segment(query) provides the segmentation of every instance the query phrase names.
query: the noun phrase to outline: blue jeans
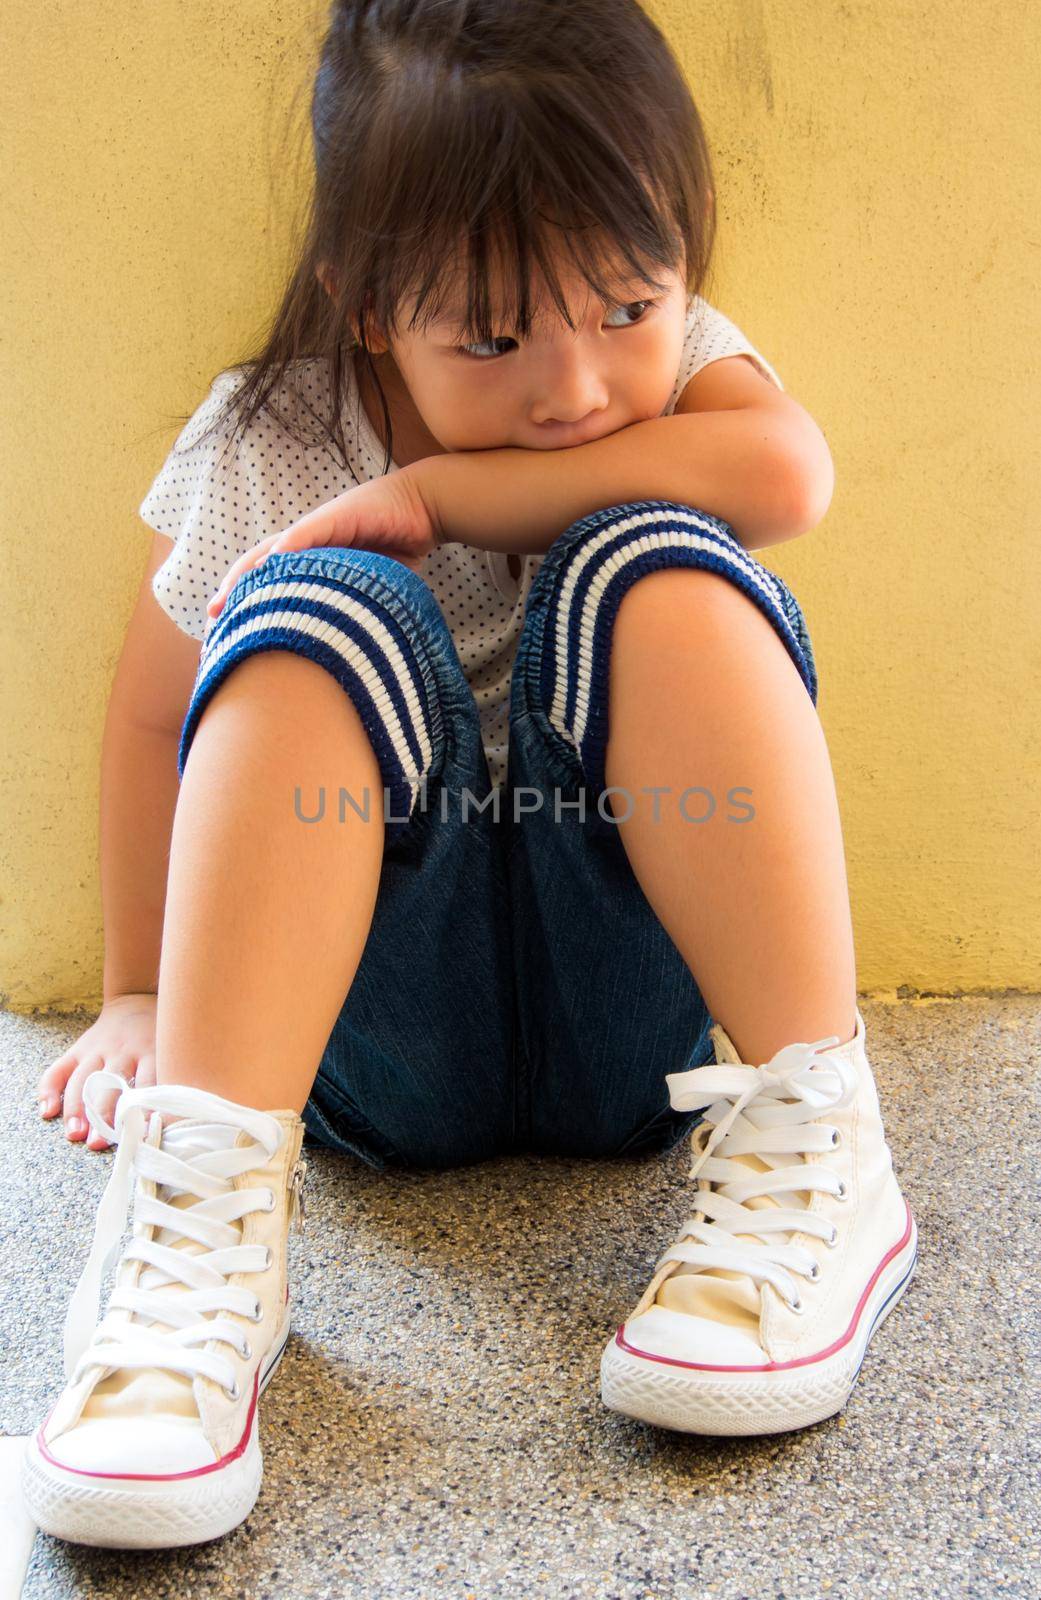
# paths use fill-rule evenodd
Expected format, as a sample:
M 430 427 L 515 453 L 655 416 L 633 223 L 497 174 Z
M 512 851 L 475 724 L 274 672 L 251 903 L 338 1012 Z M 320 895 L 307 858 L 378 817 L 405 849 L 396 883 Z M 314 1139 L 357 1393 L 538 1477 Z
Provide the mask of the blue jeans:
M 598 510 L 569 526 L 553 543 L 532 584 L 512 673 L 507 784 L 491 789 L 476 703 L 439 606 L 419 574 L 389 556 L 335 547 L 276 555 L 238 580 L 206 641 L 178 752 L 180 777 L 201 712 L 222 679 L 248 653 L 288 648 L 326 665 L 349 694 L 373 743 L 384 785 L 384 859 L 372 925 L 356 975 L 324 1051 L 304 1116 L 310 1137 L 377 1167 L 449 1168 L 516 1151 L 599 1158 L 667 1151 L 700 1119 L 670 1108 L 665 1076 L 711 1060 L 710 1016 L 694 979 L 635 879 L 604 792 L 609 658 L 614 617 L 626 589 L 648 571 L 685 565 L 709 568 L 735 582 L 772 622 L 815 705 L 817 673 L 804 617 L 787 585 L 746 551 L 725 522 L 689 506 L 652 499 Z M 684 811 L 694 826 L 703 814 L 705 791 L 698 789 Z

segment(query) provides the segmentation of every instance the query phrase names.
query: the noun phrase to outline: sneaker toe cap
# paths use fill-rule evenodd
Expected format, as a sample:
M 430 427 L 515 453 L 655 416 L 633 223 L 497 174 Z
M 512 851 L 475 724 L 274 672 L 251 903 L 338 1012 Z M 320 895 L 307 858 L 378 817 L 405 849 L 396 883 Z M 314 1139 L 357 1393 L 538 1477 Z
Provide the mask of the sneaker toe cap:
M 758 1341 L 741 1329 L 725 1323 L 655 1305 L 627 1322 L 622 1331 L 624 1342 L 636 1352 L 674 1361 L 713 1366 L 766 1366 L 770 1360 Z
M 198 1424 L 185 1419 L 151 1417 L 142 1419 L 86 1419 L 54 1439 L 46 1441 L 46 1451 L 59 1466 L 89 1474 L 165 1477 L 214 1465 L 216 1457 Z

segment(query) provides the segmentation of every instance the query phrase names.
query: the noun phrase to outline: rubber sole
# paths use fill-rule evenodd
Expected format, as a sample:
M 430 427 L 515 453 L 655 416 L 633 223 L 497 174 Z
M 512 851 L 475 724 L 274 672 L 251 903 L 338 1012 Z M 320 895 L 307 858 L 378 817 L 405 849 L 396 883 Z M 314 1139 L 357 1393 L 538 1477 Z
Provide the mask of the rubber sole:
M 163 1480 L 102 1478 L 65 1470 L 41 1453 L 36 1434 L 27 1442 L 22 1475 L 22 1492 L 27 1511 L 42 1532 L 66 1541 L 101 1548 L 126 1549 L 173 1548 L 201 1543 L 224 1536 L 250 1515 L 259 1495 L 263 1470 L 259 1436 L 259 1402 L 254 1407 L 247 1442 L 220 1469 Z M 289 1332 L 288 1310 L 273 1351 L 259 1377 L 256 1402 L 272 1379 L 284 1352 Z
M 907 1245 L 887 1263 L 863 1307 L 854 1336 L 832 1355 L 802 1366 L 736 1373 L 725 1369 L 697 1368 L 637 1354 L 620 1344 L 621 1328 L 604 1351 L 601 1363 L 601 1393 L 604 1405 L 629 1417 L 671 1430 L 713 1436 L 737 1437 L 791 1431 L 810 1426 L 840 1411 L 850 1396 L 871 1338 L 896 1305 L 912 1279 L 917 1261 L 917 1230 L 913 1217 Z

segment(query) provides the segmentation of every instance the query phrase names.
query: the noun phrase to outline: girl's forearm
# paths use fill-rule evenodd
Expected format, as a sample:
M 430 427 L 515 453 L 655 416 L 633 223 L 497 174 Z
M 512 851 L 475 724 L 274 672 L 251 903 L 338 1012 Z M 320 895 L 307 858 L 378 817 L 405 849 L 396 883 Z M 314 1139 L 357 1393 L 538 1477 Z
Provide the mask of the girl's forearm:
M 483 548 L 523 553 L 544 553 L 567 526 L 598 508 L 647 499 L 666 499 L 697 507 L 725 520 L 748 549 L 757 549 L 797 536 L 818 522 L 814 481 L 820 475 L 805 446 L 805 430 L 771 409 L 747 408 L 673 415 L 633 424 L 603 439 L 568 449 L 540 451 L 515 448 L 442 454 L 417 463 L 433 501 L 437 519 L 447 539 Z
M 100 792 L 100 871 L 105 943 L 103 1000 L 131 992 L 157 992 L 171 835 L 178 794 L 177 759 L 179 735 L 140 727 L 110 711 L 103 737 Z

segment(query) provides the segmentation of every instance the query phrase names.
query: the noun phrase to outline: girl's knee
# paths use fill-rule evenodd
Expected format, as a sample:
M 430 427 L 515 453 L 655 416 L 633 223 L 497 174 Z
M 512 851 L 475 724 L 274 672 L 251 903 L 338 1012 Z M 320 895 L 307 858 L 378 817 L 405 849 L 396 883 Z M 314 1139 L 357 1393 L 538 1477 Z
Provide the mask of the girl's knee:
M 409 826 L 424 783 L 438 774 L 444 759 L 445 733 L 435 674 L 425 642 L 425 617 L 418 612 L 415 584 L 430 598 L 421 577 L 401 563 L 377 553 L 336 548 L 276 554 L 244 576 L 229 593 L 221 615 L 205 641 L 179 748 L 178 775 L 182 777 L 190 746 L 202 714 L 218 687 L 239 665 L 260 655 L 292 653 L 317 665 L 332 676 L 351 700 L 376 755 L 387 796 L 387 843 Z
M 588 785 L 598 795 L 606 784 L 604 768 L 608 730 L 609 674 L 616 622 L 623 600 L 635 590 L 644 592 L 645 602 L 633 602 L 637 612 L 669 588 L 684 585 L 697 604 L 731 606 L 738 602 L 727 590 L 736 589 L 761 610 L 783 640 L 812 698 L 816 698 L 816 674 L 803 638 L 793 628 L 790 603 L 781 581 L 741 545 L 730 526 L 714 515 L 678 502 L 656 500 L 622 504 L 597 511 L 572 524 L 552 550 L 536 581 L 542 583 L 545 622 L 540 634 L 538 679 L 544 714 L 562 749 L 577 752 Z
M 630 617 L 637 612 L 659 612 L 677 600 L 686 607 L 696 605 L 701 613 L 706 607 L 733 607 L 749 604 L 748 599 L 727 575 L 711 567 L 678 561 L 639 572 L 620 598 L 616 622 L 623 616 Z

